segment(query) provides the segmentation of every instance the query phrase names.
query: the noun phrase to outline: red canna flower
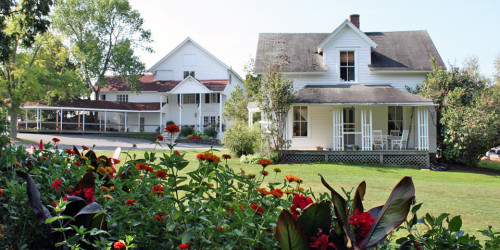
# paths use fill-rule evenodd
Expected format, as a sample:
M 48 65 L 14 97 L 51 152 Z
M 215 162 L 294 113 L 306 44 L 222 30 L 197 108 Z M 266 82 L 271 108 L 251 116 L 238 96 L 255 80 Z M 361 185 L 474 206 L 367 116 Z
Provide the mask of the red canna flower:
M 135 204 L 135 199 L 129 199 L 126 201 L 126 205 L 131 206 Z
M 174 124 L 170 124 L 172 125 L 167 125 L 166 129 L 165 127 L 165 132 L 168 132 L 168 134 L 174 134 L 179 132 L 179 127 L 176 125 Z
M 264 168 L 268 166 L 268 165 L 272 165 L 273 164 L 272 161 L 271 161 L 268 159 L 264 159 L 266 158 L 258 160 L 258 164 L 259 164 Z
M 259 206 L 255 204 L 251 204 L 250 207 L 257 212 L 254 213 L 261 216 L 264 211 L 263 207 Z
M 275 189 L 271 191 L 271 194 L 275 197 L 281 198 L 283 195 L 283 191 L 280 189 Z
M 326 250 L 329 246 L 334 247 L 332 248 L 337 249 L 333 242 L 329 242 L 329 236 L 327 235 L 321 235 L 320 238 L 315 237 L 311 237 L 310 239 L 311 243 L 309 243 L 309 246 L 316 249 Z
M 54 179 L 54 183 L 50 185 L 52 186 L 51 187 L 55 188 L 56 192 L 59 188 L 60 186 L 61 188 L 61 184 L 62 180 L 56 179 Z
M 94 187 L 89 187 L 91 188 L 84 188 L 83 190 L 85 198 L 91 202 L 94 202 L 95 201 L 95 197 L 94 196 L 95 192 Z
M 164 138 L 160 133 L 159 136 L 158 134 L 156 138 L 157 140 L 158 141 L 163 141 L 164 139 Z
M 231 159 L 231 155 L 227 154 L 223 154 L 222 157 L 223 159 L 228 160 L 226 159 Z
M 122 249 L 126 248 L 125 242 L 121 240 L 118 241 L 113 244 L 113 247 L 116 249 Z
M 161 179 L 165 179 L 167 176 L 167 172 L 163 170 L 158 170 L 156 173 L 156 177 L 160 178 Z
M 43 150 L 44 149 L 43 140 L 40 140 L 39 146 L 39 150 Z
M 312 199 L 309 197 L 306 198 L 304 195 L 300 195 L 296 194 L 295 195 L 290 209 L 292 214 L 294 218 L 297 218 L 298 216 L 308 205 L 313 203 Z
M 60 141 L 60 139 L 56 138 L 54 138 L 51 140 L 55 143 L 61 142 Z
M 190 245 L 186 243 L 182 244 L 180 244 L 179 247 L 180 250 L 185 249 L 189 249 Z
M 358 209 L 355 210 L 355 215 L 349 217 L 349 224 L 355 226 L 355 230 L 356 234 L 358 240 L 361 241 L 365 238 L 368 232 L 375 221 L 375 220 L 370 213 L 366 212 L 360 213 Z
M 203 161 L 206 160 L 205 155 L 202 153 L 198 153 L 200 154 L 196 154 L 198 155 L 196 156 L 199 160 Z

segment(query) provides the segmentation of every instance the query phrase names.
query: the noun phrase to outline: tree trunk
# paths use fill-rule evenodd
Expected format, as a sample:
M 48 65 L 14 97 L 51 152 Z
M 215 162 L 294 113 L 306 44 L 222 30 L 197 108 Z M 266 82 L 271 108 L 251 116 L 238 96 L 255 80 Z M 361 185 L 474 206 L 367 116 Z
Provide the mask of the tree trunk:
M 18 120 L 19 114 L 16 112 L 15 112 L 10 115 L 11 116 L 10 129 L 10 137 L 15 138 L 17 138 L 18 126 Z

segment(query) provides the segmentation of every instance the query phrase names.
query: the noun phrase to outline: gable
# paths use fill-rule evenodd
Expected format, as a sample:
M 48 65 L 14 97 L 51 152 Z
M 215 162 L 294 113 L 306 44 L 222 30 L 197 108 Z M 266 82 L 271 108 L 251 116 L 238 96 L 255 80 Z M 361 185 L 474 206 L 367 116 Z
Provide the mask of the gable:
M 185 79 L 170 91 L 170 93 L 174 94 L 193 93 L 210 93 L 211 91 L 200 82 L 194 78 L 190 76 L 189 76 Z
M 349 20 L 346 20 L 339 26 L 327 37 L 318 45 L 318 53 L 320 53 L 333 41 L 340 35 L 349 32 L 356 36 L 359 40 L 364 42 L 372 48 L 375 49 L 378 45 L 372 40 L 364 33 L 350 22 Z M 350 44 L 345 44 L 348 45 Z

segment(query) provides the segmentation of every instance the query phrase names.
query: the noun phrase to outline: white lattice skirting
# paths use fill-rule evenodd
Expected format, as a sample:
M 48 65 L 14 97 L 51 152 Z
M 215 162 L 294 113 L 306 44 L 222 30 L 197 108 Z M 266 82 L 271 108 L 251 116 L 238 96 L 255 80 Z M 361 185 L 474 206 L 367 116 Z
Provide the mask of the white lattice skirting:
M 287 162 L 306 163 L 323 162 L 359 163 L 394 166 L 416 166 L 425 168 L 429 168 L 429 155 L 428 151 L 371 151 L 369 152 L 357 151 L 302 151 L 289 150 L 284 153 L 284 160 Z

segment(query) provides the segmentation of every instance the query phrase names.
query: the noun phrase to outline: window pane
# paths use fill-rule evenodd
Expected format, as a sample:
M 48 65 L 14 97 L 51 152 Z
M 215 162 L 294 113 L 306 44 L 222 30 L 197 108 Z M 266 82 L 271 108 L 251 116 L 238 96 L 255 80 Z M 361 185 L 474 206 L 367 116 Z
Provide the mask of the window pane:
M 340 78 L 346 81 L 348 80 L 347 75 L 347 68 L 345 67 L 341 67 L 340 70 Z
M 348 81 L 354 81 L 355 79 L 354 72 L 354 68 L 348 68 Z
M 292 133 L 294 137 L 307 136 L 307 107 L 305 106 L 297 106 L 293 107 L 293 131 Z

